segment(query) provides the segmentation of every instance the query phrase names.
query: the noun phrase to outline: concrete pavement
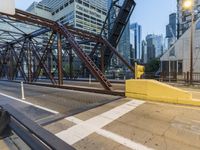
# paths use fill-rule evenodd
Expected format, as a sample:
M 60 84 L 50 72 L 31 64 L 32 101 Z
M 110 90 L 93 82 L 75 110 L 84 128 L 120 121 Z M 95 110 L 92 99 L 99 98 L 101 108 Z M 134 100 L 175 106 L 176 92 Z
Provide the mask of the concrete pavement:
M 106 150 L 110 149 L 117 150 L 123 150 L 136 149 L 140 150 L 147 149 L 147 150 L 154 149 L 163 150 L 167 149 L 174 150 L 180 149 L 187 150 L 195 150 L 200 149 L 200 121 L 199 117 L 200 113 L 200 108 L 196 107 L 183 106 L 160 103 L 154 103 L 128 99 L 121 99 L 102 106 L 83 112 L 74 116 L 71 116 L 64 119 L 45 126 L 46 129 L 53 133 L 79 150 Z M 14 144 L 18 144 L 22 148 L 26 147 L 22 141 L 18 138 L 12 137 L 16 140 L 6 139 L 0 142 L 0 146 L 4 150 L 15 150 L 12 142 L 14 141 Z
M 146 150 L 154 149 L 163 150 L 167 149 L 171 150 L 175 150 L 179 149 L 184 150 L 196 150 L 200 149 L 200 107 L 195 107 L 176 105 L 163 103 L 147 102 L 126 98 L 122 98 L 106 104 L 80 113 L 52 123 L 43 127 L 53 133 L 66 142 L 70 144 L 79 150 L 123 150 L 136 149 L 141 150 L 148 149 Z M 92 97 L 93 99 L 100 98 L 99 100 L 106 100 L 103 98 L 112 98 L 99 95 L 80 92 L 80 95 L 75 98 L 73 98 L 72 94 L 79 94 L 68 90 L 54 91 L 55 89 L 46 88 L 44 89 L 37 86 L 26 88 L 31 90 L 29 92 L 25 102 L 16 100 L 14 91 L 12 90 L 17 88 L 11 83 L 11 87 L 7 87 L 2 83 L 0 92 L 14 96 L 14 98 L 8 98 L 8 96 L 0 94 L 0 104 L 9 103 L 24 113 L 26 113 L 28 117 L 38 122 L 50 116 L 53 116 L 61 112 L 65 107 L 67 109 L 74 105 L 68 105 L 62 106 L 58 105 L 55 107 L 57 101 L 59 104 L 59 99 L 53 102 L 51 107 L 43 105 L 43 101 L 49 99 L 54 98 L 65 93 L 70 93 L 64 96 L 66 99 L 65 104 L 71 97 L 75 101 L 78 99 L 83 99 L 83 102 Z M 0 150 L 24 150 L 29 149 L 15 134 L 11 137 L 0 141 Z M 42 95 L 43 91 L 47 93 L 48 97 Z
M 108 112 L 112 111 L 117 108 L 121 106 L 135 100 L 127 99 L 123 99 L 116 101 L 94 109 L 87 111 L 71 117 L 67 118 L 63 121 L 67 121 L 67 125 L 63 131 L 53 131 L 64 140 L 70 143 L 76 148 L 81 150 L 84 149 L 91 150 L 95 149 L 99 150 L 106 149 L 117 149 L 121 150 L 132 149 L 154 149 L 163 150 L 167 149 L 174 150 L 180 149 L 187 150 L 195 150 L 200 149 L 200 120 L 198 116 L 200 115 L 200 108 L 196 107 L 183 106 L 159 103 L 144 102 L 133 109 L 114 119 L 110 116 L 104 114 L 109 114 Z M 106 121 L 99 122 L 97 121 L 93 122 L 90 120 L 96 120 L 99 116 L 103 116 L 107 119 L 112 121 L 104 126 L 99 127 L 99 124 L 105 123 Z M 44 128 L 51 130 L 57 126 L 55 122 L 53 125 L 49 125 Z M 83 127 L 82 130 L 83 134 L 79 135 L 76 131 L 80 128 L 78 127 Z M 76 138 L 75 143 L 73 140 L 66 138 L 69 134 L 72 139 Z M 123 109 L 118 112 L 125 111 Z M 88 136 L 83 136 L 84 133 Z M 135 102 L 139 102 L 136 99 Z
M 70 90 L 61 89 L 45 87 L 30 85 L 24 84 L 25 96 L 25 101 L 28 101 L 32 103 L 58 111 L 60 113 L 68 115 L 79 110 L 94 107 L 103 103 L 107 103 L 108 102 L 119 98 L 119 96 L 114 96 L 99 94 L 83 92 Z M 20 83 L 19 83 L 0 81 L 0 92 L 10 95 L 17 98 L 21 98 L 21 90 Z

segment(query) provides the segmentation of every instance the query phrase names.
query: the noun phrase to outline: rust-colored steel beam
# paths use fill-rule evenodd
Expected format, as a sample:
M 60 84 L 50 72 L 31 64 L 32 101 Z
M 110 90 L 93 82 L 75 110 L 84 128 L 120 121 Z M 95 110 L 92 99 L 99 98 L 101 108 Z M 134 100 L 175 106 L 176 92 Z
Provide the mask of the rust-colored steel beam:
M 0 69 L 0 74 L 4 74 L 3 73 L 4 69 L 3 71 L 5 64 L 7 64 L 7 60 L 6 59 L 9 52 L 9 46 L 8 44 L 4 51 L 4 53 L 2 53 L 2 63 Z
M 51 48 L 53 44 L 53 40 L 52 42 L 54 34 L 53 32 L 52 32 L 48 41 L 48 42 L 45 47 L 43 51 L 43 52 L 42 56 L 38 56 L 41 58 L 38 58 L 39 60 L 38 66 L 35 72 L 34 73 L 34 79 L 36 82 L 41 72 L 42 66 L 44 69 L 44 66 L 43 66 L 47 58 L 48 48 Z M 34 44 L 33 42 L 33 44 L 35 48 L 36 49 L 37 49 Z
M 13 46 L 13 50 L 12 48 L 15 59 L 16 63 L 15 69 L 13 75 L 16 76 L 17 76 L 18 70 L 19 69 L 22 76 L 24 80 L 24 81 L 28 81 L 28 78 L 25 73 L 23 67 L 24 67 L 23 64 L 24 50 L 24 45 L 25 47 L 26 38 L 22 45 L 21 51 L 20 52 L 18 57 L 17 54 Z
M 57 66 L 56 68 L 58 69 L 58 60 L 56 56 L 52 53 L 51 52 L 52 57 L 55 62 Z M 64 67 L 61 68 L 64 76 L 67 77 L 68 76 L 67 72 L 62 68 Z
M 108 47 L 110 51 L 114 53 L 120 60 L 121 61 L 132 71 L 134 72 L 134 68 L 127 62 L 115 48 L 107 41 L 108 40 L 102 37 L 102 41 L 106 47 Z
M 100 42 L 96 43 L 89 55 L 91 58 L 92 58 L 96 51 L 100 43 L 98 43 Z
M 69 58 L 69 73 L 70 75 L 69 76 L 71 80 L 73 77 L 73 57 L 72 50 L 70 48 L 68 56 Z
M 58 83 L 59 85 L 63 85 L 63 80 L 62 65 L 62 48 L 61 37 L 62 39 L 61 34 L 58 33 L 57 36 L 57 51 L 58 65 Z
M 104 61 L 105 63 L 104 56 L 104 52 L 105 48 L 102 44 L 102 47 L 100 51 L 101 55 L 101 63 L 100 68 L 101 66 L 101 70 L 104 74 L 105 70 L 105 68 L 104 64 L 105 66 Z
M 3 13 L 0 13 L 0 15 L 3 15 L 11 17 L 18 20 L 22 20 L 23 21 L 32 23 L 40 25 L 44 27 L 50 28 L 52 30 L 56 31 L 57 28 L 54 21 L 38 16 L 21 10 L 17 9 L 16 8 L 16 12 L 15 15 L 11 15 Z M 73 34 L 79 36 L 81 38 L 88 39 L 98 42 L 96 41 L 100 41 L 100 36 L 93 33 L 92 33 L 78 29 L 65 25 L 65 26 L 68 30 L 69 31 Z
M 90 58 L 90 57 L 85 54 L 79 45 L 75 40 L 73 35 L 60 23 L 55 24 L 59 27 L 58 28 L 57 31 L 63 35 L 67 40 L 71 46 L 72 46 L 74 51 L 77 55 L 87 67 L 90 71 L 93 76 L 97 78 L 101 84 L 105 89 L 110 91 L 111 89 L 111 85 L 107 78 L 104 75 L 100 70 Z
M 79 44 L 75 39 L 76 36 L 80 39 L 89 40 L 98 43 L 94 48 L 92 52 L 93 54 L 97 48 L 100 47 L 99 44 L 101 44 L 101 47 L 106 47 L 104 50 L 107 50 L 107 47 L 111 50 L 110 51 L 117 55 L 122 62 L 130 69 L 133 71 L 134 69 L 129 64 L 116 50 L 107 40 L 98 35 L 94 34 L 78 29 L 64 25 L 62 25 L 51 20 L 40 17 L 20 10 L 16 9 L 16 13 L 15 15 L 11 15 L 0 13 L 0 15 L 4 15 L 15 20 L 20 20 L 26 22 L 40 25 L 42 28 L 30 34 L 15 40 L 9 43 L 13 45 L 18 44 L 28 38 L 36 37 L 50 31 L 57 32 L 58 32 L 64 36 L 69 43 L 68 43 L 73 49 L 77 55 L 87 67 L 93 75 L 95 77 L 100 81 L 103 87 L 107 90 L 111 90 L 111 85 L 110 83 L 100 70 L 90 58 L 90 57 L 85 54 L 81 48 Z M 46 66 L 44 66 L 44 65 L 48 55 L 47 51 L 50 46 L 51 48 L 53 43 L 50 43 L 50 40 L 49 40 L 43 52 L 42 56 L 40 56 L 40 52 L 38 50 L 36 53 L 37 60 L 39 60 L 39 64 L 38 67 L 34 73 L 34 74 L 33 78 L 37 80 L 38 77 L 40 73 L 41 68 L 42 66 L 46 72 Z M 104 55 L 101 60 L 101 66 L 102 70 L 106 69 L 104 67 L 108 64 L 105 64 L 105 51 L 102 51 L 102 56 Z M 62 67 L 59 67 L 59 62 L 57 62 L 58 67 L 58 71 L 64 73 Z M 47 70 L 49 76 L 54 83 L 54 79 L 51 76 L 48 69 Z M 52 34 L 50 38 L 51 40 L 52 38 Z
M 32 40 L 32 43 L 35 49 L 33 52 L 34 52 L 37 60 L 39 61 L 38 66 L 35 72 L 34 73 L 33 80 L 36 81 L 37 81 L 38 78 L 41 72 L 42 67 L 43 68 L 47 77 L 50 79 L 53 84 L 56 84 L 56 82 L 51 73 L 50 74 L 47 65 L 46 67 L 45 61 L 47 60 L 48 56 L 48 50 L 50 47 L 50 50 L 53 44 L 54 32 L 51 33 L 53 34 L 51 34 L 47 44 L 43 52 L 42 56 L 40 56 L 40 54 L 33 42 Z
M 28 73 L 28 82 L 31 82 L 32 80 L 33 73 L 32 70 L 32 51 L 31 47 L 30 40 L 28 40 L 27 45 L 27 59 Z

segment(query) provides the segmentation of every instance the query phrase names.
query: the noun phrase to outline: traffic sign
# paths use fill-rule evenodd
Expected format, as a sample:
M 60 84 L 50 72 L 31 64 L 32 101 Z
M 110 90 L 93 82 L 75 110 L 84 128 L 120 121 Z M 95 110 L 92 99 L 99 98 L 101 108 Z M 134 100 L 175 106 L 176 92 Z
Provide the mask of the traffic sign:
M 2 13 L 11 14 L 9 15 L 14 15 L 15 13 L 15 0 L 0 0 L 0 12 Z

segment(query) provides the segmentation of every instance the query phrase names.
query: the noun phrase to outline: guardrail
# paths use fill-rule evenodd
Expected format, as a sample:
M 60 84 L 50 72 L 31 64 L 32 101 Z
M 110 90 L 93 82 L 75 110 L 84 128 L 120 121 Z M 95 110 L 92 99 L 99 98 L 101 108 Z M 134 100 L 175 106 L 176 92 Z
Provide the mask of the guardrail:
M 180 73 L 174 72 L 164 72 L 159 74 L 153 73 L 146 73 L 144 77 L 146 79 L 155 79 L 161 81 L 167 81 L 178 82 L 182 82 L 189 83 L 190 81 L 190 76 L 189 72 Z M 194 85 L 196 82 L 196 84 L 200 83 L 200 73 L 198 72 L 194 72 L 193 75 L 193 81 Z
M 43 128 L 37 124 L 33 121 L 28 118 L 23 114 L 11 106 L 9 105 L 2 105 L 0 111 L 0 136 L 8 127 L 13 131 L 33 150 L 74 150 L 76 149 L 72 147 L 57 137 L 53 134 Z

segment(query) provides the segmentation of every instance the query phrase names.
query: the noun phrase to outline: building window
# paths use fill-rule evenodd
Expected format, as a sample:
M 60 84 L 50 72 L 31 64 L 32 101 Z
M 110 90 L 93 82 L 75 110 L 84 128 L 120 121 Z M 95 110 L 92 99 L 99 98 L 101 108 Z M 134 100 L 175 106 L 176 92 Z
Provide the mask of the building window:
M 89 18 L 89 15 L 85 14 L 84 13 L 84 17 Z
M 83 17 L 78 15 L 76 15 L 76 18 L 81 19 L 83 19 Z
M 70 4 L 74 2 L 74 0 L 70 0 L 69 4 L 70 2 Z
M 64 7 L 67 7 L 68 6 L 68 2 L 66 3 L 65 3 Z
M 80 28 L 83 28 L 83 25 L 77 23 L 76 26 Z
M 83 5 L 89 8 L 89 4 L 84 2 L 83 1 Z
M 76 0 L 77 3 L 82 4 L 82 0 Z
M 97 12 L 101 13 L 101 10 L 99 9 L 97 9 Z

